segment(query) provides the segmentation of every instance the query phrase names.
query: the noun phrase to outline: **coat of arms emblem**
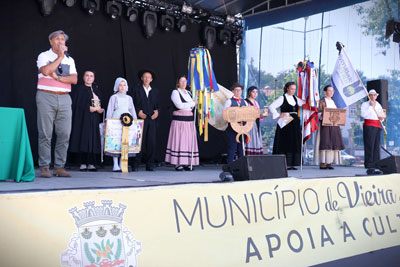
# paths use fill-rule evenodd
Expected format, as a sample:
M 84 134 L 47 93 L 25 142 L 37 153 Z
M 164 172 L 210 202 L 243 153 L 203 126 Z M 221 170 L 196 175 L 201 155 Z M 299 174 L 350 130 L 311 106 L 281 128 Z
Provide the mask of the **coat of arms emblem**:
M 68 211 L 72 216 L 79 231 L 73 234 L 66 250 L 61 255 L 61 265 L 71 267 L 137 267 L 137 256 L 142 250 L 140 241 L 135 240 L 130 230 L 122 225 L 124 211 L 128 207 L 120 203 L 118 207 L 112 206 L 112 200 L 102 200 L 100 206 L 95 206 L 95 201 L 90 201 L 83 204 L 84 208 L 80 210 L 75 207 Z

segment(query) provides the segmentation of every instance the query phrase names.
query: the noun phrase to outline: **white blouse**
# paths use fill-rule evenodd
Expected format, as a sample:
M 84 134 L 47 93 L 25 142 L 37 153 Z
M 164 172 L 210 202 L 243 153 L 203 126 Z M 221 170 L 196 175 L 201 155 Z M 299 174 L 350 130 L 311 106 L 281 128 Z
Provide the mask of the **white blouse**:
M 177 90 L 173 90 L 171 95 L 171 99 L 175 106 L 180 110 L 191 110 L 195 105 L 195 104 L 192 98 L 188 92 L 184 93 L 181 91 L 179 92 L 177 91 L 181 89 L 175 89 Z M 180 95 L 181 95 L 186 102 L 187 103 L 182 102 Z
M 300 108 L 304 103 L 304 101 L 298 98 L 296 98 L 293 96 L 291 96 L 286 93 L 284 94 L 286 95 L 278 97 L 269 107 L 269 109 L 272 115 L 273 119 L 275 119 L 279 117 L 280 115 L 280 113 L 276 110 L 283 105 L 284 101 L 284 96 L 286 97 L 287 101 L 291 106 L 295 106 L 296 104 L 296 100 L 294 99 L 297 99 L 297 103 Z
M 335 102 L 331 99 L 325 98 L 326 108 L 336 108 Z

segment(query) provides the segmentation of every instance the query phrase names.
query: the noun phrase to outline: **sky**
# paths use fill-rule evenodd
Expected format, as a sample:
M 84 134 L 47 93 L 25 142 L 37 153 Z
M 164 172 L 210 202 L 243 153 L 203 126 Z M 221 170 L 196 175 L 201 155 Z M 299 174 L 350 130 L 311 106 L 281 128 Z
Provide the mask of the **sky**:
M 323 31 L 323 37 L 321 63 L 327 73 L 332 73 L 337 58 L 338 52 L 335 45 L 338 40 L 345 45 L 345 49 L 353 65 L 357 70 L 361 70 L 368 79 L 375 79 L 382 75 L 389 76 L 389 70 L 395 69 L 400 70 L 399 45 L 390 41 L 390 49 L 388 49 L 385 56 L 378 52 L 382 49 L 376 47 L 375 37 L 363 35 L 361 25 L 361 16 L 358 15 L 354 5 L 324 13 L 324 27 L 331 25 Z M 247 31 L 245 43 L 246 49 L 246 60 L 249 64 L 252 57 L 254 60 L 254 64 L 258 67 L 260 55 L 260 35 L 262 31 L 261 56 L 261 69 L 275 76 L 279 72 L 293 68 L 293 66 L 303 59 L 304 49 L 304 29 L 305 19 L 301 18 L 296 20 Z M 306 54 L 318 67 L 320 49 L 321 31 L 317 30 L 306 34 Z M 308 17 L 306 27 L 307 31 L 321 28 L 322 14 L 318 14 Z M 358 4 L 366 7 L 372 5 L 371 1 Z M 277 27 L 282 27 L 286 29 L 296 30 L 302 32 L 293 32 L 285 30 L 277 29 Z

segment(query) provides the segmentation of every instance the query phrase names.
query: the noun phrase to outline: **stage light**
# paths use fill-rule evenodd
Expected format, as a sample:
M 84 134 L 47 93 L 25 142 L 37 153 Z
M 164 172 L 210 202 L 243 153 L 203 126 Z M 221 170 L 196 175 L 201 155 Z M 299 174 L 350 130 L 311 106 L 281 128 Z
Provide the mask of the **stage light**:
M 193 10 L 192 6 L 188 5 L 185 1 L 182 6 L 182 13 L 188 14 L 192 14 Z
M 43 16 L 47 16 L 51 14 L 57 1 L 58 0 L 39 0 L 39 1 L 41 12 Z
M 122 7 L 120 3 L 113 1 L 108 1 L 106 4 L 106 13 L 112 18 L 110 19 L 115 19 L 120 16 L 121 16 L 122 11 Z
M 227 23 L 233 24 L 235 22 L 235 18 L 231 15 L 227 15 L 226 20 Z
M 143 24 L 145 37 L 148 38 L 152 37 L 154 35 L 157 24 L 157 16 L 155 12 L 149 11 L 145 11 L 143 15 Z
M 63 0 L 63 1 L 67 7 L 71 7 L 75 5 L 76 1 L 77 0 Z
M 83 8 L 87 11 L 89 15 L 93 15 L 95 12 L 100 10 L 100 0 L 83 0 L 82 3 Z
M 165 14 L 161 16 L 161 20 L 160 23 L 162 29 L 168 32 L 169 31 L 174 28 L 174 18 L 172 16 Z
M 393 33 L 393 42 L 400 43 L 400 21 L 398 20 L 391 19 L 386 22 L 386 26 L 385 39 L 388 39 Z
M 206 47 L 211 50 L 213 48 L 216 38 L 216 30 L 215 28 L 210 26 L 206 26 L 204 29 L 203 36 L 204 39 L 206 44 Z
M 221 29 L 219 32 L 219 40 L 225 45 L 227 45 L 231 40 L 231 33 L 230 31 L 225 29 Z
M 180 19 L 177 23 L 177 29 L 182 33 L 186 32 L 188 27 L 188 25 L 185 19 Z
M 139 14 L 137 9 L 133 7 L 129 7 L 127 11 L 127 16 L 130 22 L 132 22 L 136 21 L 136 20 L 138 16 L 138 14 Z

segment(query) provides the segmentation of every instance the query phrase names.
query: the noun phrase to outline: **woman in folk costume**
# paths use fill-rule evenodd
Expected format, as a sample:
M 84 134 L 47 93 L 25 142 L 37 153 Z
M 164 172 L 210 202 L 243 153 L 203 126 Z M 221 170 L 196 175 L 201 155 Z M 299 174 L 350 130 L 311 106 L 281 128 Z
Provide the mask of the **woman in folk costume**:
M 243 135 L 239 136 L 240 143 L 236 142 L 236 137 L 237 133 L 234 131 L 229 123 L 227 128 L 226 131 L 228 139 L 228 157 L 227 162 L 230 163 L 234 161 L 235 154 L 237 154 L 238 158 L 243 157 Z M 243 89 L 243 86 L 239 84 L 234 84 L 230 89 L 234 95 L 231 99 L 229 99 L 225 102 L 224 109 L 224 110 L 228 108 L 229 107 L 235 107 L 248 106 L 247 102 L 243 99 L 241 97 Z
M 101 95 L 98 87 L 94 85 L 95 77 L 95 72 L 91 70 L 85 70 L 83 77 L 84 85 L 79 85 L 73 90 L 72 103 L 73 116 L 72 119 L 72 128 L 69 145 L 69 152 L 77 153 L 80 166 L 80 171 L 97 171 L 95 165 L 96 159 L 96 155 L 100 154 L 101 150 L 99 126 L 101 115 L 105 110 L 101 107 Z
M 273 119 L 279 118 L 274 139 L 273 150 L 273 154 L 285 154 L 288 168 L 288 170 L 296 170 L 295 166 L 300 166 L 301 146 L 301 128 L 298 113 L 299 107 L 303 105 L 304 101 L 298 98 L 294 95 L 296 91 L 296 84 L 293 82 L 287 82 L 284 87 L 284 95 L 276 99 L 269 107 L 270 112 L 272 113 Z M 276 110 L 280 107 L 280 113 Z
M 324 86 L 324 93 L 325 97 L 319 100 L 319 109 L 320 127 L 317 133 L 314 155 L 314 163 L 319 161 L 320 165 L 320 169 L 334 169 L 333 164 L 341 164 L 340 150 L 344 150 L 345 149 L 342 138 L 341 131 L 339 126 L 322 126 L 322 116 L 325 108 L 337 108 L 335 103 L 332 97 L 334 94 L 334 88 L 330 85 Z
M 263 148 L 261 132 L 260 119 L 262 119 L 266 117 L 267 116 L 260 115 L 260 118 L 257 118 L 257 119 L 253 125 L 253 127 L 249 133 L 250 137 L 250 141 L 246 145 L 245 149 L 246 153 L 244 154 L 249 155 L 263 155 Z M 252 86 L 247 89 L 247 96 L 245 100 L 248 104 L 255 107 L 260 111 L 260 107 L 256 99 L 258 95 L 258 91 L 257 87 L 253 86 Z
M 128 89 L 128 85 L 127 81 L 123 78 L 118 77 L 116 80 L 114 86 L 114 95 L 112 95 L 109 101 L 107 109 L 106 118 L 120 119 L 122 113 L 128 113 L 132 115 L 133 119 L 137 119 L 137 116 L 133 102 L 132 97 L 127 94 Z M 120 157 L 120 153 L 111 153 L 107 152 L 106 154 L 112 156 L 114 165 L 112 170 L 116 172 L 121 171 L 120 163 L 118 163 L 118 157 Z M 129 157 L 133 157 L 136 156 L 136 153 L 129 153 Z
M 197 135 L 193 136 L 195 133 L 193 109 L 197 103 L 197 100 L 193 100 L 190 92 L 186 90 L 187 84 L 187 80 L 185 76 L 180 76 L 177 81 L 176 88 L 172 92 L 171 99 L 175 107 L 169 133 L 167 148 L 166 152 L 165 161 L 176 166 L 176 171 L 191 170 L 190 165 L 194 166 L 199 165 L 199 156 L 197 140 Z

